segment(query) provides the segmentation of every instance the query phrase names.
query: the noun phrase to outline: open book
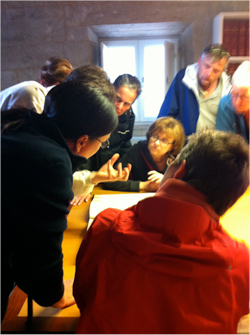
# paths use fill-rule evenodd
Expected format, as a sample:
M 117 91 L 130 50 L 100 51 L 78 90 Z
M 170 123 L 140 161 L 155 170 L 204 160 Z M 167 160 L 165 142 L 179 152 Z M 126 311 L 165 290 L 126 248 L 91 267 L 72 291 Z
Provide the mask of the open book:
M 115 208 L 123 210 L 136 204 L 141 200 L 145 198 L 151 197 L 155 195 L 155 193 L 151 192 L 147 192 L 149 193 L 134 193 L 114 194 L 110 194 L 94 195 L 94 196 L 91 202 L 89 212 L 89 220 L 87 228 L 88 230 L 92 223 L 97 214 L 98 214 L 105 209 L 110 208 Z

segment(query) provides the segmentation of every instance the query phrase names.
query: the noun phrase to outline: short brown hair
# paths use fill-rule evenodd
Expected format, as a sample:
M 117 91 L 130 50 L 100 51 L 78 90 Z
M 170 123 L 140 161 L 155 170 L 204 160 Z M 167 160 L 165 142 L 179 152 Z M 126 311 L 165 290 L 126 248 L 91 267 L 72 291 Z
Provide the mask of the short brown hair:
M 67 60 L 63 58 L 57 57 L 50 57 L 41 68 L 40 73 L 39 79 L 42 85 L 46 87 L 48 87 L 63 82 L 67 76 L 71 73 L 73 69 L 71 63 Z
M 98 88 L 102 91 L 103 95 L 107 97 L 110 102 L 114 104 L 116 99 L 116 96 L 114 87 L 111 83 L 108 77 L 106 72 L 100 67 L 96 65 L 90 64 L 88 65 L 81 66 L 73 70 L 70 74 L 65 80 L 65 82 L 72 81 L 80 81 L 92 87 Z
M 154 133 L 158 134 L 162 132 L 167 134 L 174 138 L 174 147 L 172 151 L 171 152 L 172 155 L 177 155 L 181 150 L 184 145 L 185 141 L 185 134 L 184 129 L 181 123 L 177 120 L 171 117 L 161 117 L 156 120 L 149 128 L 146 134 L 147 140 L 148 142 L 153 133 Z
M 243 138 L 237 134 L 209 129 L 206 129 L 197 134 L 193 134 L 188 137 L 188 143 L 182 150 L 180 154 L 172 164 L 180 164 L 182 160 L 186 160 L 186 172 L 182 180 L 191 185 L 207 197 L 207 201 L 214 209 L 217 214 L 222 215 L 229 209 L 246 190 L 249 184 L 249 146 Z

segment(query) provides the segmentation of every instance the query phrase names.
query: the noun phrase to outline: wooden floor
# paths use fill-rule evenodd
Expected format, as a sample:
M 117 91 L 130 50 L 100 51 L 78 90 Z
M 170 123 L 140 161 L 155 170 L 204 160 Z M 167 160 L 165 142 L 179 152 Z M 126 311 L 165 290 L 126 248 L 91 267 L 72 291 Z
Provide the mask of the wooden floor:
M 32 325 L 32 329 L 28 329 L 26 324 L 27 318 L 27 295 L 16 287 L 10 297 L 7 312 L 1 326 L 1 333 L 6 334 L 26 334 L 30 333 L 41 334 L 53 333 L 68 334 L 73 334 L 78 321 L 79 311 L 75 305 L 63 310 L 56 311 L 56 314 L 51 314 L 49 308 L 46 309 L 39 306 L 33 302 L 34 315 Z M 68 227 L 65 233 L 62 246 L 64 257 L 64 278 L 69 279 L 74 277 L 75 258 L 80 245 L 86 231 L 88 216 L 89 203 L 85 203 L 80 206 L 71 207 L 68 219 Z M 246 192 L 228 212 L 221 218 L 221 222 L 224 228 L 233 236 L 240 240 L 243 240 L 249 246 L 250 242 L 249 231 L 249 188 Z M 102 191 L 100 187 L 94 189 L 93 194 L 112 193 L 120 193 L 111 191 Z

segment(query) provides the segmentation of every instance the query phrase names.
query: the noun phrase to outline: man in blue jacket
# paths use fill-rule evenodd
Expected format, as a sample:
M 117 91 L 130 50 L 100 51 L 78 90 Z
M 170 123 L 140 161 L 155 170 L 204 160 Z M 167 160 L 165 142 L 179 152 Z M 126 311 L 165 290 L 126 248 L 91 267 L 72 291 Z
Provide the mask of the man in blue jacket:
M 249 103 L 250 81 L 250 61 L 244 61 L 238 68 L 233 75 L 232 80 L 232 93 L 222 98 L 219 105 L 216 123 L 216 129 L 224 131 L 237 133 L 244 137 L 249 143 Z
M 169 116 L 173 117 L 181 121 L 184 127 L 186 136 L 196 132 L 206 127 L 215 129 L 217 112 L 220 99 L 231 91 L 230 77 L 224 71 L 230 56 L 223 44 L 214 44 L 205 48 L 199 58 L 197 63 L 190 65 L 186 68 L 179 71 L 173 81 L 167 93 L 164 101 L 161 107 L 158 117 Z

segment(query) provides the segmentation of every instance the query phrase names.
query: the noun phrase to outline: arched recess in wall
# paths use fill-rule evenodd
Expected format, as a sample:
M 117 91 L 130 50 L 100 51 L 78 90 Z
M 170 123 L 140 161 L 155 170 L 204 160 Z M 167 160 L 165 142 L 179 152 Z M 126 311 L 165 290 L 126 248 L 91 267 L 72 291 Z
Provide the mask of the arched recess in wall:
M 158 22 L 156 23 L 151 23 L 107 25 L 100 25 L 90 26 L 91 32 L 98 38 L 98 50 L 99 54 L 98 65 L 102 66 L 109 75 L 112 81 L 121 73 L 128 72 L 138 77 L 143 85 L 143 92 L 134 107 L 136 114 L 136 123 L 150 123 L 155 120 L 161 104 L 174 76 L 183 65 L 182 55 L 187 53 L 186 47 L 193 44 L 189 44 L 183 40 L 188 31 L 189 36 L 193 29 L 187 29 L 191 24 L 187 22 Z M 105 63 L 104 56 L 108 54 L 108 48 L 113 49 L 115 45 L 119 48 L 123 47 L 124 51 L 126 46 L 130 46 L 133 53 L 135 53 L 135 66 L 132 65 L 131 69 L 126 70 L 126 67 L 121 67 L 121 72 L 119 72 L 119 62 L 115 62 L 118 64 L 118 71 L 115 70 L 114 61 L 111 62 L 112 66 L 108 67 L 108 62 Z M 153 95 L 153 100 L 147 92 L 152 92 L 153 87 L 151 82 L 157 89 Z M 158 71 L 161 78 L 157 79 L 156 74 L 154 74 Z M 162 64 L 157 71 L 157 67 L 158 63 Z M 155 71 L 149 71 L 148 67 L 152 68 Z M 112 73 L 108 70 L 112 68 Z M 155 82 L 159 83 L 156 86 Z M 152 77 L 149 76 L 151 72 Z

